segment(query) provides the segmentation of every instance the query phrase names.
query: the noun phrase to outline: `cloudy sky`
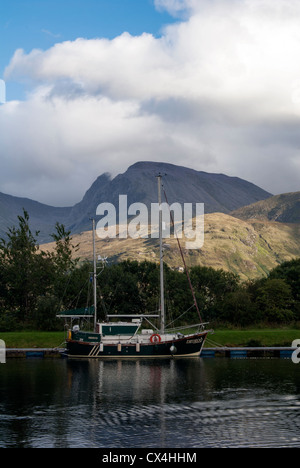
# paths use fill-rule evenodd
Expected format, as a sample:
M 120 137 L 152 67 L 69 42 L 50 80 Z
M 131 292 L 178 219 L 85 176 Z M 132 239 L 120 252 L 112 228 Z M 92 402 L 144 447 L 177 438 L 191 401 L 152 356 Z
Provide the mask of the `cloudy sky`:
M 0 191 L 58 206 L 72 205 L 80 200 L 93 181 L 104 171 L 116 175 L 137 161 L 148 160 L 169 162 L 209 172 L 223 173 L 244 178 L 275 194 L 300 190 L 300 1 L 294 0 L 1 0 L 0 37 L 1 46 L 0 77 L 6 81 L 7 102 L 0 107 L 0 154 L 1 160 Z

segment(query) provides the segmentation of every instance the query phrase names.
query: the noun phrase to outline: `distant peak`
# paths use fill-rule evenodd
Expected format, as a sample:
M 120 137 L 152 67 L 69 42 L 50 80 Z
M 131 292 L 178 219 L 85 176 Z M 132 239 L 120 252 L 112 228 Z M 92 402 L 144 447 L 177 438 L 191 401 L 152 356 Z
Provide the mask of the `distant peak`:
M 139 161 L 130 166 L 129 167 L 126 172 L 129 172 L 133 170 L 139 170 L 143 169 L 150 170 L 163 170 L 161 169 L 167 170 L 167 169 L 173 172 L 176 171 L 184 169 L 185 171 L 189 171 L 198 172 L 193 169 L 166 162 L 141 161 Z

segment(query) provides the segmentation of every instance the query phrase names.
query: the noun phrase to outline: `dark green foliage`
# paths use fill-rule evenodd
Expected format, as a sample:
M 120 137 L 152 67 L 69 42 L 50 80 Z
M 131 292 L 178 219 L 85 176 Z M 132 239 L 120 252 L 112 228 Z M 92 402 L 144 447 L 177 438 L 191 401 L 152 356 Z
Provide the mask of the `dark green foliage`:
M 209 321 L 218 319 L 220 313 L 220 309 L 222 309 L 224 300 L 231 293 L 237 290 L 239 285 L 240 280 L 238 276 L 232 273 L 221 270 L 223 269 L 216 270 L 210 267 L 202 267 L 198 266 L 192 268 L 190 274 L 192 283 L 195 290 L 198 304 L 202 311 L 206 321 Z
M 291 261 L 282 263 L 282 264 L 270 272 L 270 279 L 280 279 L 284 280 L 286 284 L 290 287 L 292 294 L 293 299 L 293 303 L 291 308 L 294 313 L 295 320 L 300 321 L 300 259 L 296 259 Z
M 227 293 L 220 307 L 220 318 L 225 322 L 230 323 L 234 325 L 243 327 L 248 326 L 258 321 L 258 314 L 249 291 L 246 287 L 241 286 L 237 290 Z
M 283 278 L 273 278 L 273 271 L 268 278 L 246 283 L 242 283 L 237 275 L 221 270 L 198 266 L 190 269 L 190 276 L 202 319 L 209 322 L 225 323 L 243 327 L 260 323 L 279 324 L 288 324 L 297 320 L 297 299 L 300 287 L 300 278 L 293 277 L 293 287 Z M 159 265 L 148 262 L 126 261 L 106 268 L 100 277 L 101 299 L 105 305 L 103 312 L 123 314 L 128 313 L 153 313 L 159 309 Z M 164 265 L 165 281 L 165 294 L 168 323 L 174 321 L 174 325 L 194 322 L 198 323 L 199 319 L 196 309 L 193 305 L 193 298 L 186 275 Z M 183 314 L 189 309 L 188 315 Z
M 70 233 L 65 231 L 64 227 L 58 224 L 56 226 L 56 232 L 53 236 L 56 242 L 56 250 L 52 254 L 40 251 L 37 242 L 38 232 L 32 233 L 29 226 L 29 214 L 24 210 L 22 216 L 18 216 L 19 226 L 8 229 L 7 240 L 1 239 L 0 246 L 0 329 L 10 329 L 13 325 L 15 329 L 21 327 L 30 327 L 41 328 L 46 330 L 53 329 L 59 301 L 62 300 L 67 277 L 74 269 L 77 263 L 72 260 L 72 254 L 75 247 L 71 245 Z
M 99 278 L 99 288 L 101 292 L 101 305 L 105 304 L 105 309 L 108 313 L 125 314 L 136 314 L 141 313 L 143 306 L 143 301 L 142 292 L 140 295 L 138 263 L 128 261 L 106 268 L 101 274 Z
M 17 319 L 22 322 L 29 318 L 31 311 L 36 307 L 36 300 L 39 294 L 46 294 L 48 286 L 47 278 L 49 273 L 50 264 L 47 257 L 44 253 L 38 252 L 38 247 L 36 242 L 37 232 L 33 235 L 29 227 L 29 215 L 25 210 L 23 216 L 19 216 L 19 227 L 9 229 L 7 242 L 1 238 L 0 249 L 1 290 L 2 300 L 8 309 L 16 312 Z
M 265 320 L 272 323 L 287 323 L 293 320 L 294 318 L 292 310 L 293 302 L 293 297 L 291 287 L 286 283 L 284 279 L 275 279 L 267 278 L 257 290 L 256 301 L 257 309 Z

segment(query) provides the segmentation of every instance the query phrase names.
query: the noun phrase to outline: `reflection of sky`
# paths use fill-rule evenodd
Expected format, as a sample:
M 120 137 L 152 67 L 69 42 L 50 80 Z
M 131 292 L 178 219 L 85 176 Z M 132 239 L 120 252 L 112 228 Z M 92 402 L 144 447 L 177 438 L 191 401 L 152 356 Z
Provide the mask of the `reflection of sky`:
M 6 95 L 5 82 L 2 80 L 0 80 L 0 103 L 2 104 L 6 102 Z

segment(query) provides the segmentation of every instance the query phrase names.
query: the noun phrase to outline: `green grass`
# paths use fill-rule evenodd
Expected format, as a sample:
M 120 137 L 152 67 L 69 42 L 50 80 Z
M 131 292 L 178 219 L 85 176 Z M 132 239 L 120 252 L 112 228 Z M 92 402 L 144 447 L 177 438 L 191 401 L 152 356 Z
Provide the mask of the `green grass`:
M 279 329 L 267 328 L 269 329 L 233 330 L 227 330 L 217 329 L 213 335 L 208 335 L 208 340 L 206 343 L 206 347 L 213 347 L 213 345 L 208 341 L 211 340 L 221 345 L 230 347 L 234 346 L 238 347 L 257 346 L 267 346 L 271 347 L 276 346 L 291 346 L 294 339 L 300 339 L 300 329 Z
M 63 346 L 65 339 L 65 332 L 53 332 L 31 331 L 22 331 L 18 332 L 10 332 L 0 333 L 0 339 L 4 340 L 6 348 L 54 348 Z
M 214 347 L 210 340 L 221 345 L 230 347 L 257 346 L 291 346 L 293 340 L 300 339 L 300 329 L 278 328 L 267 328 L 263 329 L 240 330 L 216 329 L 214 334 L 208 334 L 208 340 L 205 347 Z M 25 332 L 10 332 L 0 333 L 0 339 L 4 340 L 7 348 L 54 348 L 64 346 L 65 335 L 65 331 L 58 332 L 23 331 Z

